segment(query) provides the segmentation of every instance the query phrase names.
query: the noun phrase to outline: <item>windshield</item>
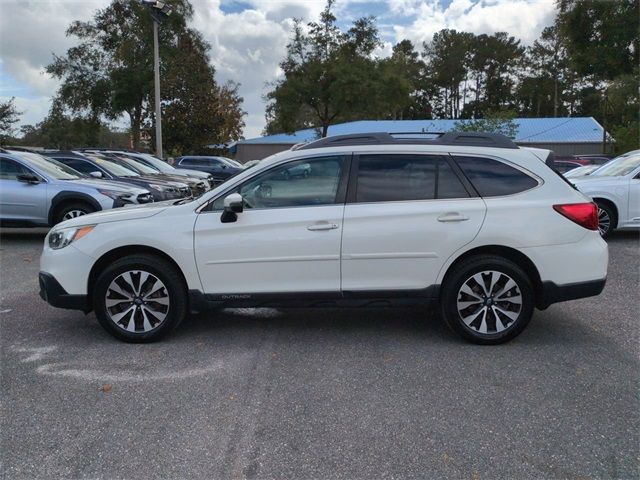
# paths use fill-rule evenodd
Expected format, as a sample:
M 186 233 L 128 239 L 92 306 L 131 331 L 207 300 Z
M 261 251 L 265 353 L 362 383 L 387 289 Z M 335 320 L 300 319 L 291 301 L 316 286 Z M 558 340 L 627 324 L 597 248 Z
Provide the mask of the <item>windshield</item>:
M 116 161 L 127 168 L 134 170 L 142 174 L 155 174 L 159 173 L 158 170 L 148 166 L 140 162 L 125 157 L 119 156 Z
M 599 167 L 600 166 L 589 165 L 585 165 L 587 166 L 583 166 L 576 168 L 575 168 L 565 173 L 566 178 L 567 177 L 573 177 L 584 176 L 588 175 Z
M 115 162 L 96 155 L 84 154 L 88 157 L 92 159 L 95 163 L 99 165 L 112 175 L 117 177 L 128 176 L 139 176 L 139 173 L 131 169 L 125 167 Z
M 636 155 L 622 156 L 618 157 L 612 160 L 590 174 L 592 176 L 624 176 L 632 172 L 640 166 L 640 154 L 634 154 Z
M 213 157 L 231 166 L 237 168 L 244 168 L 244 166 L 240 163 L 232 159 L 225 157 Z
M 77 171 L 55 160 L 30 152 L 10 152 L 26 160 L 37 169 L 46 175 L 58 180 L 76 180 L 84 177 L 84 175 Z
M 152 155 L 148 154 L 140 154 L 144 159 L 154 167 L 163 172 L 170 172 L 176 169 L 170 165 L 162 160 L 159 159 Z

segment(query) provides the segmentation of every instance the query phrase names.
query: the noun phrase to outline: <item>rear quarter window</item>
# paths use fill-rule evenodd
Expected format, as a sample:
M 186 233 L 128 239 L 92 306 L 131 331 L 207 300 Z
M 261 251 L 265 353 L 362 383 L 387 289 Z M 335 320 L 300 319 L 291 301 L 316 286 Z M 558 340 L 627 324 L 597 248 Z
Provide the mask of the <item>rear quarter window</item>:
M 482 157 L 462 156 L 454 155 L 453 157 L 465 175 L 482 197 L 489 197 L 510 195 L 520 193 L 538 186 L 538 181 L 520 170 L 497 160 Z

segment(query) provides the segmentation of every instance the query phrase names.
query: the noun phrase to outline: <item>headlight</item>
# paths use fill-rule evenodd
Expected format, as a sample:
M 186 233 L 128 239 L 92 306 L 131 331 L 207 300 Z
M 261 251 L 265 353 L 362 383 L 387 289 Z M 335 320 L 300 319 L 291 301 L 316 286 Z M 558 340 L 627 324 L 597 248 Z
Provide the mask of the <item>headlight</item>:
M 106 190 L 98 190 L 100 193 L 110 198 L 115 200 L 119 198 L 123 198 L 127 196 L 121 192 Z
M 49 247 L 52 249 L 60 249 L 65 247 L 77 240 L 78 240 L 92 231 L 95 227 L 95 225 L 90 225 L 88 226 L 63 228 L 51 231 L 48 238 Z

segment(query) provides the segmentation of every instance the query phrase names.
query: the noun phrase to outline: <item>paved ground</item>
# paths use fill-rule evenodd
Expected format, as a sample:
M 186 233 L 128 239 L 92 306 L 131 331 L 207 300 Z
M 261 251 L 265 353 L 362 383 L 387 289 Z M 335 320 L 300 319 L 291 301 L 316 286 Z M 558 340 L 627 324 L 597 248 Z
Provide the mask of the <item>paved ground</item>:
M 168 341 L 147 346 L 118 343 L 101 330 L 94 316 L 54 309 L 38 299 L 36 274 L 43 233 L 2 234 L 0 321 L 2 364 L 2 395 L 1 456 L 3 477 L 12 479 L 97 478 L 333 479 L 414 478 L 639 478 L 640 457 L 639 343 L 640 339 L 639 247 L 638 234 L 616 234 L 610 241 L 611 258 L 609 282 L 601 297 L 552 306 L 536 315 L 528 328 L 516 341 L 500 347 L 478 347 L 458 341 L 436 318 L 426 318 L 424 310 L 230 310 L 189 319 Z

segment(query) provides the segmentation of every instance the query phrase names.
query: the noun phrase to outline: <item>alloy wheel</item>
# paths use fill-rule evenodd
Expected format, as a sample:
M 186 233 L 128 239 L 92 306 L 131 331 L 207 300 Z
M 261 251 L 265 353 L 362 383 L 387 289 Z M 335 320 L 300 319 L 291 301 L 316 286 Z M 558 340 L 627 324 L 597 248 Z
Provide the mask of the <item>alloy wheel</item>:
M 611 219 L 609 213 L 604 209 L 598 206 L 598 229 L 601 236 L 605 236 L 608 232 L 610 228 L 611 224 Z
M 69 211 L 63 216 L 63 220 L 67 220 L 82 216 L 86 214 L 86 212 L 82 210 L 75 209 Z
M 523 302 L 521 290 L 517 283 L 509 276 L 501 272 L 490 270 L 479 272 L 468 278 L 459 289 L 457 297 L 457 309 L 462 322 L 470 329 L 477 333 L 490 335 L 502 332 L 512 326 L 518 318 L 522 310 Z
M 108 316 L 118 327 L 133 333 L 146 333 L 159 327 L 167 316 L 170 305 L 169 293 L 163 282 L 153 274 L 142 270 L 130 270 L 119 275 L 110 283 L 105 296 L 105 305 Z

